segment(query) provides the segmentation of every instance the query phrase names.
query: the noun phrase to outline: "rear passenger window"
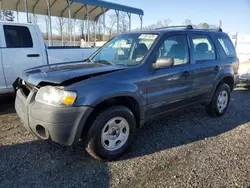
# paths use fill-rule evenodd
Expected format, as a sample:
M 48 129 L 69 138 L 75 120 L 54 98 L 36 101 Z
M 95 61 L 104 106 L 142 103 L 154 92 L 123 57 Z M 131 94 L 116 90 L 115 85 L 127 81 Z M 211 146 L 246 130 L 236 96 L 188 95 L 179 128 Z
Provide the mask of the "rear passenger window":
M 31 35 L 29 30 L 27 27 L 21 26 L 4 25 L 3 28 L 4 28 L 4 32 L 6 41 L 6 44 L 7 48 L 26 48 L 33 47 L 33 43 Z
M 174 66 L 179 65 L 185 64 L 189 63 L 189 50 L 186 36 L 184 35 L 174 35 L 166 38 L 162 45 L 160 47 L 157 52 L 157 58 L 168 57 L 172 57 L 174 60 Z
M 236 55 L 235 49 L 230 39 L 226 37 L 218 37 L 217 39 L 222 47 L 226 55 L 229 56 L 235 57 Z
M 215 60 L 216 58 L 214 44 L 212 42 L 209 38 L 209 37 L 201 35 L 194 35 L 196 36 L 192 36 L 192 40 L 194 48 L 194 52 L 195 60 L 198 61 L 211 60 Z

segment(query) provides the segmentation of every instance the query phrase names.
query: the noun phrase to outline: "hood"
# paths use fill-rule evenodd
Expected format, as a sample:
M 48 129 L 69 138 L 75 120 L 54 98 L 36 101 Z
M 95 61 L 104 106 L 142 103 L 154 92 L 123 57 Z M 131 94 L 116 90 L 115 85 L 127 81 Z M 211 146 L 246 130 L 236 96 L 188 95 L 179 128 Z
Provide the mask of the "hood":
M 110 65 L 106 65 L 95 63 L 65 63 L 61 64 L 57 64 L 51 65 L 41 66 L 26 70 L 23 74 L 21 78 L 22 79 L 31 84 L 36 86 L 41 85 L 47 83 L 58 85 L 63 85 L 65 86 L 86 79 L 100 75 L 116 71 L 125 69 L 126 67 L 127 66 Z

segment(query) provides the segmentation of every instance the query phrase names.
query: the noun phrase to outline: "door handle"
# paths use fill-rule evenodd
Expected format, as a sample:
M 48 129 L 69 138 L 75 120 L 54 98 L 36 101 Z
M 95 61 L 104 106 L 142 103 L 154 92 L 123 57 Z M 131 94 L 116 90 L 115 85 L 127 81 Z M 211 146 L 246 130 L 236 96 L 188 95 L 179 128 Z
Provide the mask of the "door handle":
M 190 76 L 192 74 L 188 71 L 186 71 L 181 75 L 186 76 Z
M 217 72 L 218 71 L 220 70 L 220 66 L 216 65 L 218 66 L 216 66 L 212 69 Z
M 27 54 L 27 57 L 39 57 L 41 55 L 37 54 Z

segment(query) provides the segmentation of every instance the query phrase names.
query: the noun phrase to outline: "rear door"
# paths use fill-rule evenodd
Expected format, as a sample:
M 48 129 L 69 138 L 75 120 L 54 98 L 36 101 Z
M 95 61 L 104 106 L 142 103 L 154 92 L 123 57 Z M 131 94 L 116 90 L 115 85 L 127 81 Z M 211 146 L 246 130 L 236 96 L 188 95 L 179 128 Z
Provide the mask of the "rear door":
M 5 73 L 6 81 L 7 88 L 12 88 L 13 83 L 17 77 L 21 76 L 23 70 L 37 66 L 43 65 L 44 64 L 43 60 L 42 55 L 41 45 L 38 39 L 38 37 L 34 28 L 32 25 L 28 26 L 11 25 L 5 24 L 3 26 L 3 38 L 5 38 L 5 43 L 2 49 L 2 53 L 3 69 Z
M 217 74 L 220 70 L 221 69 L 220 60 L 219 60 L 215 45 L 209 35 L 205 34 L 194 33 L 190 33 L 189 35 L 189 39 L 191 43 L 191 50 L 193 54 L 193 60 L 195 63 L 195 70 L 193 79 L 194 93 L 197 96 L 195 97 L 197 100 L 204 99 L 211 97 L 211 93 L 213 92 L 213 85 Z
M 146 116 L 154 115 L 186 104 L 191 102 L 193 95 L 193 90 L 192 86 L 193 82 L 193 65 L 190 60 L 189 45 L 186 34 L 173 34 L 175 35 L 166 36 L 163 41 L 160 45 L 155 51 L 153 55 L 152 54 L 153 60 L 148 61 L 149 69 L 152 69 L 149 73 L 147 91 L 147 100 L 148 106 Z M 173 67 L 168 68 L 164 69 L 157 69 L 155 70 L 152 68 L 157 59 L 163 57 L 171 57 L 174 59 L 174 63 Z

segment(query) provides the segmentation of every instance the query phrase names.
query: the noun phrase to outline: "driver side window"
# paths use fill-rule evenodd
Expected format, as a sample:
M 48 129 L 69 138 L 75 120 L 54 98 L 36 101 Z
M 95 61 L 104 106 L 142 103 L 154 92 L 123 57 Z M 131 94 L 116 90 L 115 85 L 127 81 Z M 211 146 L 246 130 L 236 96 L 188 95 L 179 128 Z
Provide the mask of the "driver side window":
M 157 58 L 172 57 L 174 60 L 174 66 L 178 65 L 187 64 L 189 63 L 189 50 L 186 36 L 184 35 L 173 35 L 171 36 L 166 38 L 165 40 L 158 50 L 157 54 Z

